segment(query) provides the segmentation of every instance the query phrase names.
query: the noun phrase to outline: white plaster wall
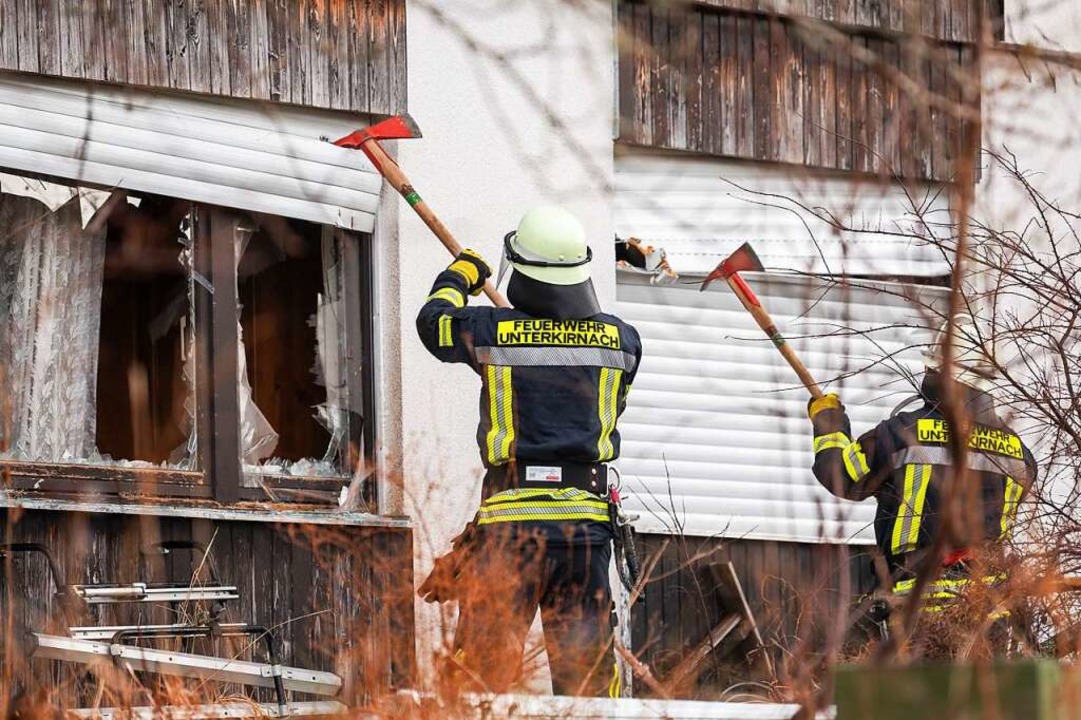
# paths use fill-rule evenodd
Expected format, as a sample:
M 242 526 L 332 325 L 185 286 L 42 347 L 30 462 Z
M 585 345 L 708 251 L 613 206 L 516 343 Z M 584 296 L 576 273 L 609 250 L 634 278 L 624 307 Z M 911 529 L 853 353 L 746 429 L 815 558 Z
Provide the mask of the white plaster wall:
M 1005 0 L 1006 40 L 1013 43 L 1030 44 L 1041 48 L 1072 52 L 1081 52 L 1081 4 L 1074 0 Z
M 465 246 L 478 250 L 497 268 L 502 239 L 527 209 L 541 202 L 560 202 L 577 214 L 586 225 L 594 252 L 594 281 L 603 307 L 614 305 L 613 231 L 608 194 L 612 176 L 613 79 L 612 10 L 608 0 L 411 0 L 406 4 L 409 111 L 424 132 L 424 139 L 398 142 L 398 160 L 419 192 Z M 426 577 L 433 556 L 440 554 L 477 508 L 482 470 L 475 439 L 480 381 L 466 365 L 443 365 L 426 353 L 416 336 L 413 321 L 437 274 L 451 258 L 405 203 L 398 202 L 397 281 L 386 286 L 381 300 L 385 309 L 400 308 L 400 337 L 382 337 L 384 362 L 398 363 L 385 374 L 391 377 L 400 369 L 401 445 L 401 467 L 405 512 L 416 519 L 416 581 Z M 418 602 L 418 657 L 424 684 L 431 681 L 431 659 L 441 624 L 435 607 Z
M 1057 205 L 1070 213 L 1081 214 L 1081 126 L 1081 73 L 1057 61 L 1056 56 L 1020 61 L 1009 52 L 992 52 L 985 58 L 983 82 L 984 147 L 988 152 L 1013 157 L 1031 185 Z M 1047 234 L 1036 224 L 1038 209 L 1024 188 L 989 158 L 985 157 L 983 177 L 977 186 L 975 217 L 1001 231 L 1023 233 L 1031 250 L 1046 254 L 1047 262 L 1053 262 Z M 1048 496 L 1063 500 L 1075 482 L 1071 476 L 1058 474 L 1048 464 L 1047 432 L 1040 423 L 1018 419 L 1015 425 L 1033 447 L 1045 479 L 1057 478 L 1044 489 Z M 1077 251 L 1076 231 L 1081 231 L 1081 222 L 1072 220 L 1072 231 L 1054 212 L 1045 216 L 1055 231 L 1057 251 L 1066 256 Z M 1024 318 L 1038 311 L 1035 299 L 1013 294 L 1002 300 L 996 312 L 1000 319 L 1012 313 Z M 1010 364 L 1018 378 L 1029 377 L 1029 368 L 1010 359 L 1017 356 L 1007 341 L 997 348 L 1000 361 Z M 1050 355 L 1036 360 L 1047 369 L 1054 369 L 1054 358 Z M 993 273 L 988 273 L 984 283 L 994 283 Z

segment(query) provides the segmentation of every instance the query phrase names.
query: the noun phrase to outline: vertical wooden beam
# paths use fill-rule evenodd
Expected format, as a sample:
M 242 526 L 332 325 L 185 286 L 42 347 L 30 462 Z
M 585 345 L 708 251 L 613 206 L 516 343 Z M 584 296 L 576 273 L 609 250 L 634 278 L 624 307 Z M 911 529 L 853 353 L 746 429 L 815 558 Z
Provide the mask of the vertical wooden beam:
M 753 20 L 753 61 L 754 73 L 753 77 L 754 97 L 753 103 L 754 131 L 754 158 L 761 160 L 774 159 L 774 149 L 771 140 L 771 106 L 774 101 L 774 81 L 771 57 L 771 25 L 773 21 L 768 18 L 760 17 Z
M 369 108 L 371 113 L 387 113 L 391 103 L 388 76 L 388 70 L 390 66 L 390 51 L 388 25 L 388 8 L 390 0 L 367 0 L 366 4 L 368 35 L 368 70 Z
M 84 75 L 87 79 L 100 80 L 106 79 L 106 40 L 105 27 L 107 22 L 106 15 L 111 8 L 103 1 L 99 2 L 83 3 L 80 11 L 83 15 L 82 22 L 84 62 Z
M 866 163 L 865 170 L 886 175 L 889 171 L 887 164 L 888 157 L 884 151 L 884 104 L 885 82 L 882 72 L 876 67 L 868 67 L 868 74 L 866 103 L 864 112 L 866 152 Z M 878 62 L 882 60 L 884 44 L 880 39 L 867 39 L 867 48 Z
M 135 33 L 129 23 L 130 19 L 126 0 L 105 0 L 102 4 L 101 14 L 102 37 L 104 61 L 103 76 L 106 81 L 118 83 L 131 82 L 129 67 L 136 59 L 129 47 L 130 37 L 134 36 L 141 37 L 141 33 Z M 141 55 L 137 60 L 142 61 Z
M 740 85 L 743 81 L 739 74 L 739 39 L 737 35 L 737 19 L 728 13 L 718 18 L 718 32 L 720 47 L 718 60 L 719 64 L 718 91 L 720 95 L 719 124 L 720 129 L 720 153 L 734 155 L 737 150 L 737 138 L 740 118 L 738 101 Z
M 669 147 L 683 149 L 688 147 L 687 99 L 686 94 L 688 81 L 687 54 L 688 49 L 685 34 L 685 20 L 686 12 L 674 8 L 669 11 L 668 22 L 667 62 L 664 67 L 666 79 L 665 84 L 668 94 L 667 102 L 669 138 Z
M 125 8 L 122 9 L 126 17 L 127 27 L 125 50 L 128 55 L 127 78 L 130 83 L 140 85 L 146 85 L 148 80 L 150 57 L 151 52 L 147 44 L 147 16 L 150 9 L 147 4 L 139 0 L 124 0 Z
M 908 139 L 903 137 L 901 133 L 900 110 L 900 89 L 897 82 L 892 79 L 886 79 L 884 83 L 885 87 L 884 110 L 884 135 L 885 159 L 891 171 L 896 174 L 900 174 L 902 146 L 908 144 Z M 900 69 L 900 50 L 897 41 L 885 41 L 883 48 L 883 61 L 889 67 L 895 70 Z
M 850 107 L 852 127 L 853 151 L 853 169 L 859 172 L 872 172 L 874 167 L 868 133 L 868 120 L 869 98 L 871 87 L 871 75 L 875 72 L 866 64 L 854 59 L 851 64 L 852 68 L 852 103 Z M 867 49 L 866 38 L 854 37 L 851 42 L 854 47 Z
M 183 4 L 178 0 L 165 0 L 166 63 L 168 70 L 168 86 L 180 90 L 190 90 L 188 55 L 190 51 L 187 32 L 188 18 L 187 6 Z
M 205 418 L 208 431 L 201 434 L 199 439 L 209 452 L 207 469 L 216 501 L 231 502 L 238 498 L 241 479 L 239 425 L 240 421 L 237 313 L 238 299 L 236 275 L 236 235 L 238 219 L 220 209 L 200 206 L 197 212 L 196 232 L 197 258 L 202 256 L 204 264 L 209 262 L 210 278 L 214 291 L 206 305 L 205 291 L 196 290 L 197 298 L 204 296 L 202 321 L 197 307 L 197 324 L 209 324 L 209 348 L 205 349 L 207 364 L 205 397 L 209 393 L 209 415 Z M 209 258 L 205 248 L 199 248 L 199 244 L 206 245 L 209 240 Z M 204 333 L 204 345 L 208 336 Z
M 225 50 L 228 78 L 229 92 L 233 97 L 252 97 L 252 61 L 251 36 L 253 4 L 249 2 L 235 2 L 231 0 L 222 0 L 226 33 Z
M 406 25 L 405 0 L 388 0 L 387 9 L 387 39 L 388 55 L 387 74 L 389 113 L 397 113 L 406 110 L 407 84 L 404 80 L 407 76 Z
M 38 0 L 37 5 L 38 14 L 37 21 L 39 65 L 39 72 L 55 75 L 60 73 L 60 5 L 59 0 Z
M 310 103 L 318 107 L 329 107 L 331 90 L 330 69 L 330 52 L 331 48 L 328 18 L 328 0 L 309 0 L 308 13 L 306 20 L 307 32 L 308 62 L 311 88 Z
M 651 47 L 650 92 L 652 131 L 652 145 L 658 147 L 671 147 L 671 135 L 669 106 L 670 98 L 670 73 L 668 69 L 669 55 L 668 11 L 658 7 L 651 10 Z
M 250 9 L 249 39 L 248 43 L 250 67 L 250 97 L 265 100 L 269 100 L 271 96 L 271 78 L 269 50 L 268 0 L 251 0 L 249 5 Z
M 756 78 L 755 74 L 754 45 L 755 19 L 749 16 L 738 16 L 737 21 L 735 40 L 737 44 L 738 64 L 736 69 L 738 85 L 735 122 L 737 127 L 736 136 L 736 151 L 738 156 L 747 158 L 754 157 L 755 147 L 755 104 L 754 99 Z
M 836 51 L 832 44 L 827 44 L 817 56 L 820 66 L 819 99 L 821 110 L 821 166 L 829 168 L 839 168 L 838 153 L 838 131 L 837 120 L 840 108 L 840 94 L 842 90 L 840 76 L 840 68 L 836 61 Z M 847 94 L 847 87 L 843 90 Z
M 288 61 L 290 72 L 290 81 L 287 99 L 294 104 L 309 104 L 311 97 L 311 80 L 309 50 L 307 43 L 308 35 L 308 18 L 311 0 L 289 0 L 287 17 Z
M 685 100 L 686 148 L 697 152 L 703 150 L 703 88 L 704 74 L 713 70 L 705 67 L 703 60 L 703 11 L 693 10 L 685 14 L 684 40 L 683 89 Z
M 12 2 L 0 2 L 0 65 L 6 68 L 19 68 L 19 50 L 18 37 L 19 23 L 17 5 Z
M 185 4 L 188 14 L 186 31 L 188 40 L 188 62 L 190 89 L 197 92 L 208 93 L 213 91 L 213 71 L 211 45 L 218 40 L 212 33 L 210 23 L 210 15 L 213 5 L 213 0 L 187 0 Z
M 234 55 L 231 51 L 235 34 L 230 25 L 230 14 L 235 25 L 235 13 L 231 13 L 232 0 L 204 0 L 205 6 L 204 17 L 208 35 L 204 40 L 209 52 L 209 91 L 214 94 L 239 96 L 243 97 L 242 90 L 234 93 L 231 82 L 235 65 Z
M 17 21 L 18 53 L 17 68 L 22 72 L 40 72 L 38 40 L 39 42 L 37 3 L 33 0 L 6 0 L 7 6 L 17 5 Z M 1 18 L 0 23 L 5 22 Z M 1 28 L 0 32 L 5 32 Z
M 655 52 L 652 42 L 652 12 L 647 5 L 634 4 L 634 82 L 635 94 L 633 112 L 633 134 L 626 138 L 644 144 L 650 144 L 653 138 L 652 117 L 652 103 L 653 59 Z
M 702 112 L 701 116 L 702 134 L 701 138 L 703 151 L 713 154 L 720 154 L 723 150 L 723 136 L 722 93 L 724 89 L 721 80 L 721 41 L 719 17 L 716 13 L 702 13 L 702 22 L 703 77 L 701 87 Z
M 145 11 L 145 22 L 146 76 L 146 81 L 148 85 L 159 87 L 169 87 L 169 71 L 166 9 L 162 3 L 158 2 L 144 3 Z M 138 0 L 132 0 L 137 4 L 143 4 Z
M 823 147 L 826 141 L 826 130 L 824 130 L 822 97 L 826 68 L 822 55 L 818 51 L 814 42 L 803 43 L 802 62 L 804 70 L 803 97 L 804 114 L 803 123 L 803 163 L 810 167 L 821 167 L 823 163 Z
M 336 109 L 350 109 L 349 84 L 350 80 L 349 31 L 349 9 L 346 0 L 331 0 L 328 4 L 325 38 L 328 61 L 329 107 Z
M 290 75 L 288 25 L 288 10 L 291 0 L 265 0 L 267 12 L 268 65 L 269 77 L 269 99 L 286 102 L 290 101 Z
M 853 103 L 853 62 L 847 44 L 841 43 L 830 47 L 830 61 L 835 67 L 835 95 L 836 103 L 835 126 L 836 137 L 835 146 L 836 168 L 848 171 L 854 167 L 853 140 L 853 129 L 851 119 Z
M 350 48 L 349 80 L 350 92 L 350 107 L 356 111 L 367 112 L 371 109 L 371 98 L 368 67 L 370 51 L 369 28 L 368 29 L 369 17 L 366 0 L 345 0 Z

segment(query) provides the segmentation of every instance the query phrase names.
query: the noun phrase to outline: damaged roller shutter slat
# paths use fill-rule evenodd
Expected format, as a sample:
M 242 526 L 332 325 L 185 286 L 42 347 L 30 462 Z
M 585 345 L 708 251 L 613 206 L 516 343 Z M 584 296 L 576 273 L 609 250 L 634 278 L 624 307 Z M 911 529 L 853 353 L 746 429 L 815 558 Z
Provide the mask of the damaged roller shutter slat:
M 0 150 L 0 167 L 46 174 L 108 188 L 122 188 L 333 225 L 363 232 L 371 232 L 382 180 L 365 159 L 320 141 L 321 135 L 352 131 L 358 122 L 355 115 L 280 107 L 254 102 L 232 101 L 78 83 L 42 77 L 26 78 L 0 72 L 0 124 L 4 129 Z

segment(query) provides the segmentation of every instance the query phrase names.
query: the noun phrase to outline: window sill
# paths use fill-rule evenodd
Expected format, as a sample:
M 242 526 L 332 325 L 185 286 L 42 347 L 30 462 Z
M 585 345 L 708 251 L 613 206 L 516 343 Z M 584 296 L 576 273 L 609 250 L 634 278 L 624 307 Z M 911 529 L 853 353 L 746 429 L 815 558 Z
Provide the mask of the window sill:
M 265 503 L 238 503 L 227 507 L 211 501 L 192 499 L 187 500 L 125 497 L 85 499 L 65 498 L 15 490 L 0 490 L 0 508 L 18 508 L 23 510 L 147 516 L 156 517 L 179 517 L 209 520 L 370 527 L 394 529 L 409 529 L 413 525 L 408 517 L 381 516 L 368 513 L 340 511 L 336 508 L 313 508 L 309 506 L 293 506 L 277 505 L 270 507 Z
M 155 467 L 128 467 L 78 463 L 40 462 L 5 460 L 0 462 L 0 472 L 3 478 L 3 486 L 11 489 L 53 493 L 103 495 L 125 493 L 188 497 L 210 497 L 212 490 L 205 480 L 204 472 Z

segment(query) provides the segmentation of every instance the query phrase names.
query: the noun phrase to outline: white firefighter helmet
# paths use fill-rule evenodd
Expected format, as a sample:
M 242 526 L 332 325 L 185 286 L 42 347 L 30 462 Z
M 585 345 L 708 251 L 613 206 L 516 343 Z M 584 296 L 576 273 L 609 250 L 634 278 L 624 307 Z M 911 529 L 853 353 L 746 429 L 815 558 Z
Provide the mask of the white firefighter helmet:
M 508 267 L 514 270 L 508 288 L 508 297 L 515 307 L 530 314 L 558 319 L 582 319 L 600 312 L 590 277 L 589 265 L 593 254 L 587 243 L 585 228 L 577 218 L 561 206 L 543 205 L 532 209 L 523 216 L 516 230 L 508 233 L 504 239 L 504 255 L 497 282 L 501 281 Z
M 982 335 L 974 318 L 970 314 L 962 313 L 954 318 L 954 373 L 957 381 L 982 392 L 990 392 L 995 388 L 998 374 L 989 352 L 985 350 L 991 340 Z M 927 370 L 938 371 L 943 367 L 943 347 L 946 337 L 949 320 L 948 319 L 939 327 L 930 345 L 924 350 L 924 364 Z

